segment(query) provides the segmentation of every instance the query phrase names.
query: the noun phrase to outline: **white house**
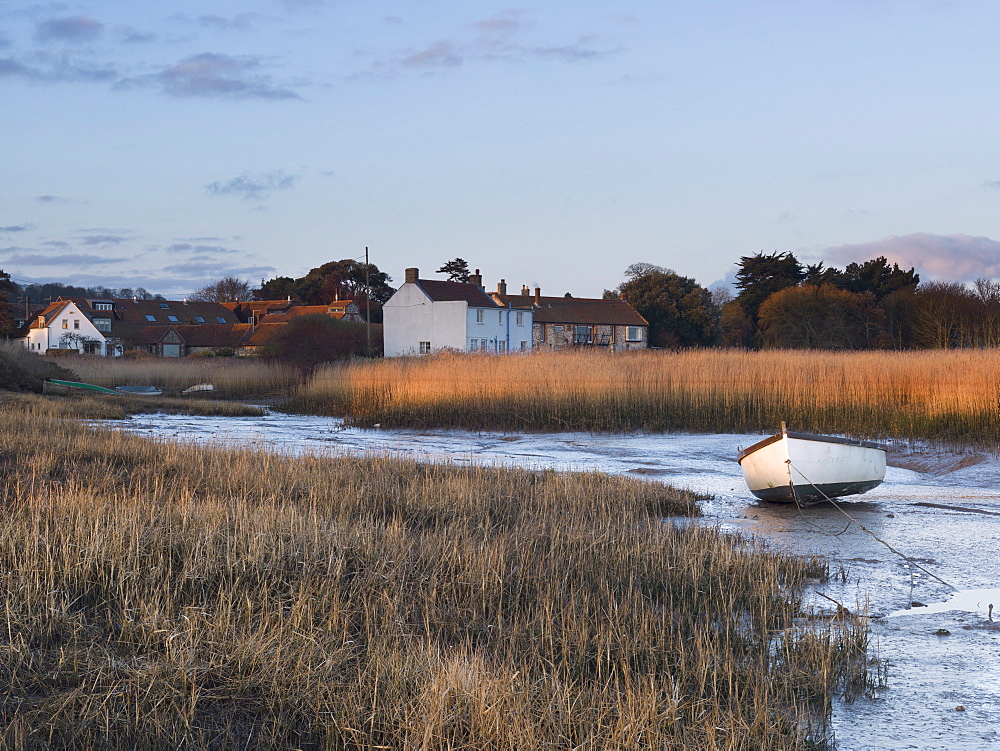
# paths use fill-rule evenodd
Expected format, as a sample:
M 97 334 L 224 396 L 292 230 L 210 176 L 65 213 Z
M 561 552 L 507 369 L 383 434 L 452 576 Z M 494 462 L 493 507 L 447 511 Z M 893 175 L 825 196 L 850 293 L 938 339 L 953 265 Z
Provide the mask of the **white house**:
M 74 302 L 61 300 L 51 304 L 43 311 L 36 316 L 22 341 L 29 350 L 41 355 L 50 349 L 71 349 L 83 353 L 103 355 L 107 354 L 107 342 L 105 336 L 95 323 L 110 333 L 110 317 L 105 324 L 104 318 L 93 322 Z
M 483 290 L 478 269 L 468 283 L 419 279 L 419 269 L 411 268 L 405 271 L 405 282 L 383 306 L 384 353 L 387 357 L 414 354 L 426 354 L 441 350 L 499 353 L 531 349 L 532 344 L 532 312 L 530 308 L 518 309 L 498 304 Z

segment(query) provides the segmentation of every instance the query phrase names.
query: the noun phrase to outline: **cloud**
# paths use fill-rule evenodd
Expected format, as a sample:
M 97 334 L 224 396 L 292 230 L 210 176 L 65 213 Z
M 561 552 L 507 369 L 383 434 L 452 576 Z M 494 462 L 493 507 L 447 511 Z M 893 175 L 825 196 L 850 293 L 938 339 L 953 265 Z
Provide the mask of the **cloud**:
M 1000 180 L 990 180 L 982 182 L 981 188 L 982 187 L 987 189 L 1000 190 Z
M 4 259 L 4 263 L 12 263 L 39 266 L 43 265 L 50 266 L 57 265 L 74 266 L 116 263 L 127 259 L 106 257 L 87 254 L 67 254 L 50 256 L 36 253 L 27 253 L 25 254 L 15 254 Z
M 424 49 L 401 58 L 399 64 L 406 67 L 449 67 L 461 65 L 463 59 L 455 44 L 448 41 L 440 41 L 432 44 Z
M 207 28 L 226 31 L 233 30 L 240 31 L 254 29 L 253 22 L 261 17 L 257 13 L 245 12 L 229 18 L 213 14 L 202 15 L 197 18 L 198 25 Z
M 123 26 L 118 29 L 118 33 L 124 43 L 131 44 L 142 44 L 154 42 L 159 38 L 157 34 L 153 32 L 147 32 L 139 30 L 129 26 Z
M 582 36 L 574 43 L 531 46 L 517 41 L 515 37 L 531 26 L 526 21 L 527 12 L 522 10 L 507 10 L 488 18 L 467 24 L 455 38 L 440 39 L 423 47 L 399 52 L 394 55 L 377 61 L 367 71 L 348 77 L 352 79 L 386 78 L 405 70 L 425 70 L 456 68 L 472 61 L 497 61 L 522 62 L 530 58 L 554 60 L 569 63 L 600 59 L 615 53 L 618 49 L 604 49 L 599 46 L 599 38 L 595 35 Z
M 170 96 L 183 97 L 215 97 L 239 99 L 302 99 L 297 93 L 291 90 L 274 86 L 269 77 L 259 72 L 262 65 L 262 58 L 255 56 L 230 56 L 214 53 L 202 53 L 185 59 L 156 73 L 123 79 L 117 83 L 117 88 L 124 89 L 139 86 L 156 87 Z
M 819 255 L 827 262 L 839 266 L 854 262 L 861 263 L 883 255 L 890 263 L 897 263 L 903 268 L 915 268 L 925 282 L 935 279 L 951 281 L 969 282 L 979 278 L 1000 278 L 1000 242 L 983 236 L 971 236 L 962 234 L 942 235 L 916 233 L 903 236 L 892 236 L 873 242 L 825 248 Z
M 84 16 L 75 16 L 63 18 L 53 18 L 39 24 L 36 30 L 35 39 L 39 41 L 53 41 L 84 42 L 94 40 L 103 33 L 104 25 L 92 18 Z
M 240 277 L 245 276 L 250 277 L 262 274 L 270 274 L 276 271 L 276 267 L 266 266 L 252 266 L 235 268 L 226 264 L 217 262 L 189 262 L 164 267 L 163 271 L 178 274 L 189 275 L 195 277 L 212 277 L 233 276 Z
M 0 77 L 19 77 L 31 81 L 52 83 L 69 81 L 102 82 L 117 80 L 120 74 L 113 68 L 97 66 L 85 63 L 78 63 L 63 53 L 38 52 L 31 57 L 32 64 L 28 65 L 14 58 L 0 58 Z
M 241 251 L 220 246 L 186 243 L 176 243 L 169 246 L 164 250 L 169 253 L 178 253 L 187 252 L 194 253 L 206 256 L 212 255 L 239 254 Z
M 68 199 L 63 198 L 58 196 L 50 195 L 42 195 L 36 197 L 35 200 L 39 202 L 46 203 L 68 202 Z
M 269 172 L 253 174 L 247 173 L 224 182 L 216 181 L 205 186 L 206 193 L 215 196 L 228 195 L 239 195 L 248 200 L 256 200 L 264 198 L 272 191 L 292 188 L 298 178 L 279 169 Z
M 31 225 L 26 224 L 24 225 L 20 225 L 0 226 L 0 232 L 9 233 L 23 232 L 29 230 L 31 227 Z
M 100 235 L 91 235 L 80 238 L 81 243 L 86 246 L 100 246 L 105 247 L 113 245 L 118 245 L 131 239 L 131 237 L 119 235 L 110 235 L 102 234 Z

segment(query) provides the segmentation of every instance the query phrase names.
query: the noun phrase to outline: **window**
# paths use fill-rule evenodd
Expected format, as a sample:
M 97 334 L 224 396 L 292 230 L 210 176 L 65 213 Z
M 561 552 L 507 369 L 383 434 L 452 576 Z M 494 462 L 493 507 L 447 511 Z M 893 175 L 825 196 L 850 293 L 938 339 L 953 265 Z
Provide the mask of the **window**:
M 476 314 L 476 320 L 477 324 L 484 324 L 484 309 L 477 309 Z
M 169 305 L 168 303 L 164 301 L 159 303 L 159 307 L 162 309 L 169 309 Z
M 579 344 L 591 344 L 593 341 L 592 333 L 592 328 L 589 326 L 576 325 L 574 328 L 574 343 Z
M 479 341 L 476 339 L 471 339 L 470 342 L 469 351 L 477 351 L 479 347 L 478 348 Z
M 628 326 L 626 330 L 626 341 L 631 342 L 635 342 L 642 341 L 642 327 L 636 326 Z
M 62 329 L 68 329 L 68 319 L 62 319 L 61 321 L 61 325 Z
M 520 350 L 524 351 L 528 349 L 528 342 L 523 340 L 520 343 Z
M 419 344 L 419 348 L 420 354 L 429 354 L 431 350 L 430 341 L 421 341 Z
M 499 341 L 498 344 L 498 350 L 501 354 L 506 352 L 506 342 L 504 341 Z
M 107 332 L 111 331 L 111 319 L 94 319 L 94 324 L 98 331 Z
M 113 303 L 107 302 L 95 302 L 93 306 L 94 310 L 113 310 Z
M 502 325 L 503 323 L 503 311 L 501 310 L 502 311 L 498 311 L 498 324 Z
M 524 315 L 523 311 L 518 311 L 516 314 L 516 325 L 519 326 L 523 326 L 523 319 Z
M 195 316 L 193 319 L 195 323 L 205 323 L 205 321 L 204 317 L 200 316 Z
M 75 329 L 79 329 L 80 327 L 80 323 L 79 319 L 74 319 L 73 324 L 73 328 Z
M 167 316 L 168 320 L 174 323 L 179 323 L 179 320 L 177 316 L 171 314 Z
M 156 317 L 150 314 L 146 314 L 145 317 L 147 321 L 152 322 L 156 322 Z
M 555 331 L 561 331 L 563 330 L 563 326 L 561 325 L 555 325 L 554 328 Z
M 484 352 L 488 350 L 488 345 L 489 343 L 487 339 L 482 339 L 480 340 L 481 348 Z
M 216 319 L 219 323 L 227 323 L 225 317 L 221 316 L 217 316 Z

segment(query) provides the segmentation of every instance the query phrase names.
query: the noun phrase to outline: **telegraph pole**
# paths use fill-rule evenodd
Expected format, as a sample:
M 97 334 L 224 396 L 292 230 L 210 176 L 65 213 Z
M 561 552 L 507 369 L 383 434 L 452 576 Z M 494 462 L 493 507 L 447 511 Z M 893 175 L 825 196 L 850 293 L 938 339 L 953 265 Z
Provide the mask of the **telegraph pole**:
M 368 246 L 365 247 L 365 267 L 366 289 L 366 326 L 367 340 L 368 356 L 371 356 L 371 339 L 370 304 L 369 261 L 369 255 Z

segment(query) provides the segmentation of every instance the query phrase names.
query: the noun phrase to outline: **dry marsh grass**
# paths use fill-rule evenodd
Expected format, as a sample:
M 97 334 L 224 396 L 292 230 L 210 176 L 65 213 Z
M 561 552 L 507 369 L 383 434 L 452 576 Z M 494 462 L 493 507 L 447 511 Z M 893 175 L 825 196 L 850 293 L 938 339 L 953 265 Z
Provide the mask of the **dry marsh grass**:
M 192 357 L 184 358 L 111 358 L 81 355 L 60 357 L 58 363 L 75 372 L 81 381 L 107 387 L 126 385 L 144 386 L 149 385 L 171 390 L 180 390 L 201 383 L 213 383 L 217 396 L 242 398 L 255 397 L 287 396 L 300 384 L 301 376 L 294 367 L 257 358 Z
M 262 408 L 235 402 L 162 396 L 108 395 L 41 396 L 36 394 L 0 392 L 0 400 L 6 410 L 23 409 L 53 417 L 89 420 L 122 420 L 132 415 L 158 413 L 234 417 L 260 417 L 266 413 Z
M 824 711 L 833 691 L 865 682 L 867 638 L 863 619 L 795 627 L 801 583 L 826 572 L 822 561 L 788 558 L 752 542 L 697 525 L 664 523 L 665 515 L 693 513 L 692 496 L 656 483 L 598 475 L 427 465 L 381 456 L 292 458 L 263 452 L 146 441 L 57 419 L 40 403 L 0 408 L 0 493 L 0 745 L 19 748 L 634 749 L 803 749 L 810 709 Z
M 757 432 L 774 430 L 782 419 L 795 430 L 851 433 L 876 437 L 911 437 L 995 443 L 1000 437 L 1000 349 L 905 352 L 869 352 L 705 350 L 616 354 L 564 352 L 509 356 L 443 355 L 323 366 L 299 392 L 290 408 L 304 412 L 340 414 L 361 425 L 537 430 Z

